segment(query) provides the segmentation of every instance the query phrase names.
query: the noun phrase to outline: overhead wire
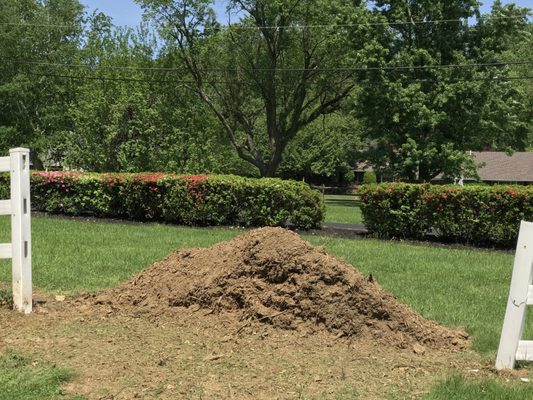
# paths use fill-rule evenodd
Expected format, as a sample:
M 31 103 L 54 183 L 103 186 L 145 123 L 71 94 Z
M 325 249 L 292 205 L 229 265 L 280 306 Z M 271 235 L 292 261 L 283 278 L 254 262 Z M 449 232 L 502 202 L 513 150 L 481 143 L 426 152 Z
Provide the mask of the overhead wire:
M 336 28 L 345 28 L 365 26 L 390 26 L 413 25 L 443 24 L 448 23 L 463 23 L 467 22 L 471 19 L 480 20 L 504 20 L 523 19 L 528 17 L 522 16 L 488 16 L 478 16 L 466 18 L 448 19 L 424 20 L 397 21 L 387 22 L 366 22 L 343 24 L 325 24 L 303 25 L 288 25 L 278 26 L 274 25 L 270 26 L 257 26 L 237 24 L 221 25 L 220 28 L 235 29 L 313 29 Z M 0 22 L 0 26 L 44 27 L 73 28 L 80 28 L 76 25 L 56 24 L 16 22 Z
M 519 60 L 517 61 L 495 62 L 480 63 L 450 64 L 407 65 L 387 66 L 368 66 L 346 67 L 310 68 L 244 68 L 240 69 L 232 68 L 199 68 L 198 71 L 205 72 L 268 72 L 272 71 L 289 72 L 352 72 L 375 71 L 413 70 L 434 69 L 457 68 L 503 67 L 508 66 L 533 65 L 533 60 Z M 149 67 L 93 65 L 85 64 L 53 63 L 48 62 L 32 61 L 0 60 L 2 63 L 16 65 L 30 65 L 41 66 L 60 67 L 72 69 L 76 68 L 115 70 L 140 71 L 165 72 L 173 72 L 188 71 L 188 69 L 183 67 Z
M 155 83 L 176 84 L 191 85 L 197 82 L 193 80 L 163 80 L 145 79 L 118 77 L 92 76 L 85 76 L 65 74 L 55 74 L 28 72 L 21 72 L 21 74 L 31 76 L 51 77 L 81 80 L 110 81 L 117 81 L 141 83 Z M 456 79 L 450 78 L 438 80 L 439 79 L 410 79 L 399 82 L 403 83 L 453 83 L 477 81 L 504 81 L 525 80 L 529 80 L 533 79 L 533 75 L 526 75 L 522 76 L 493 77 L 463 78 Z M 231 84 L 256 85 L 256 82 L 241 80 L 205 80 L 204 83 L 213 84 Z M 363 80 L 359 82 L 362 85 L 372 83 L 376 84 L 377 82 Z M 280 83 L 284 85 L 289 83 Z
M 307 71 L 318 72 L 354 72 L 377 71 L 416 70 L 433 69 L 460 68 L 502 67 L 516 65 L 533 65 L 533 60 L 520 60 L 522 61 L 479 63 L 457 64 L 404 65 L 388 66 L 369 66 L 314 68 L 266 68 L 244 69 L 218 68 L 199 68 L 200 72 L 265 72 L 269 71 L 290 72 L 303 72 Z M 39 61 L 13 60 L 1 60 L 3 64 L 20 65 L 27 65 L 65 68 L 70 69 L 78 68 L 93 69 L 153 72 L 174 72 L 187 71 L 187 68 L 179 67 L 147 67 L 125 66 L 114 66 L 47 62 Z M 390 25 L 405 25 L 462 22 L 469 20 L 461 17 L 461 19 L 451 19 L 387 22 L 378 22 L 347 24 L 313 25 L 267 26 L 230 25 L 225 27 L 236 27 L 260 29 L 277 28 L 281 29 L 296 28 L 319 28 L 367 26 Z M 127 78 L 93 77 L 58 74 L 37 74 L 33 72 L 25 72 L 29 75 L 52 76 L 76 79 L 107 80 L 119 80 L 129 82 L 153 82 L 176 83 L 176 80 L 163 80 Z M 29 26 L 52 27 L 75 27 L 71 25 L 22 23 L 10 22 L 0 22 L 0 26 L 4 25 L 11 26 Z M 479 16 L 477 20 L 499 20 L 522 19 L 525 16 Z M 237 83 L 248 83 L 248 81 L 237 81 Z M 213 81 L 211 82 L 228 83 L 225 81 Z M 181 82 L 189 84 L 194 82 Z
M 223 26 L 223 28 L 252 29 L 315 29 L 338 28 L 347 28 L 365 26 L 363 27 L 382 26 L 420 25 L 452 23 L 467 23 L 472 18 L 478 20 L 501 20 L 524 19 L 524 16 L 480 16 L 478 17 L 451 19 L 429 20 L 394 21 L 388 22 L 365 22 L 345 24 L 322 24 L 308 25 L 264 26 L 259 26 L 236 24 Z
M 34 23 L 28 23 L 20 22 L 22 23 L 10 22 L 0 22 L 0 26 L 12 26 L 33 27 L 40 27 L 61 28 L 78 28 L 80 27 L 75 25 L 57 24 Z

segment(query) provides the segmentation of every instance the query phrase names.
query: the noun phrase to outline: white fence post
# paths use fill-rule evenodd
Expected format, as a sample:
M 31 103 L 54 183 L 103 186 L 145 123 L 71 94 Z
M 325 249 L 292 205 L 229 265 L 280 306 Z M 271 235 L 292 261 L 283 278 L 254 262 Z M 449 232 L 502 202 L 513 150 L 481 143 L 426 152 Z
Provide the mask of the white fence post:
M 533 341 L 520 340 L 523 334 L 527 305 L 533 305 L 533 286 L 531 285 L 533 276 L 532 272 L 533 264 L 533 223 L 521 221 L 520 229 L 516 251 L 509 295 L 507 305 L 496 362 L 496 369 L 513 369 L 516 360 L 533 361 Z
M 11 197 L 11 232 L 12 272 L 13 296 L 14 308 L 20 312 L 29 313 L 32 311 L 32 273 L 31 250 L 31 216 L 30 193 L 30 153 L 28 149 L 22 148 L 10 149 Z

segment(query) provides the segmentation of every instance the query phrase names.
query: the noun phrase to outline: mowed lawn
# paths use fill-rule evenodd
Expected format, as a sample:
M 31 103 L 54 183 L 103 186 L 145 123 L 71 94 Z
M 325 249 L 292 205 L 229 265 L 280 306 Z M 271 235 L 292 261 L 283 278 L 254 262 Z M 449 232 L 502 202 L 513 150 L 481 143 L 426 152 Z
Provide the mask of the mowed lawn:
M 353 224 L 361 224 L 363 223 L 361 214 L 359 197 L 356 195 L 324 195 L 324 200 L 326 207 L 326 211 L 325 222 L 328 223 Z
M 303 236 L 314 245 L 324 245 L 328 251 L 345 259 L 366 274 L 371 274 L 382 285 L 426 317 L 449 326 L 464 326 L 472 336 L 474 349 L 484 356 L 489 364 L 493 362 L 496 353 L 512 268 L 513 254 L 472 249 L 444 248 L 365 239 L 345 239 L 311 236 Z M 97 290 L 114 286 L 177 248 L 209 246 L 243 233 L 242 229 L 190 228 L 159 224 L 142 224 L 86 221 L 40 216 L 33 218 L 33 235 L 34 285 L 52 294 L 70 294 Z M 60 366 L 43 366 L 33 376 L 24 355 L 3 352 L 0 357 L 0 399 L 56 398 L 61 382 L 69 377 L 69 372 L 62 370 Z M 427 399 L 516 399 L 533 398 L 533 386 L 514 379 L 509 385 L 501 380 L 470 380 L 457 374 L 435 387 Z M 26 383 L 34 391 L 42 378 L 48 394 L 32 397 L 24 390 Z M 9 262 L 3 259 L 0 263 L 0 282 L 10 283 Z M 0 242 L 9 238 L 9 220 L 0 219 Z M 529 320 L 525 336 L 533 337 L 532 325 Z M 7 388 L 13 389 L 8 397 L 3 397 L 2 393 L 8 393 Z
M 33 268 L 33 280 L 35 285 L 44 290 L 53 294 L 71 294 L 81 292 L 92 292 L 117 285 L 135 273 L 178 248 L 199 247 L 207 247 L 242 233 L 241 229 L 191 228 L 160 224 L 121 223 L 109 222 L 88 222 L 64 218 L 44 217 L 34 217 L 32 222 Z M 0 242 L 9 239 L 9 221 L 3 217 L 0 221 Z M 0 260 L 0 280 L 9 280 L 8 260 Z

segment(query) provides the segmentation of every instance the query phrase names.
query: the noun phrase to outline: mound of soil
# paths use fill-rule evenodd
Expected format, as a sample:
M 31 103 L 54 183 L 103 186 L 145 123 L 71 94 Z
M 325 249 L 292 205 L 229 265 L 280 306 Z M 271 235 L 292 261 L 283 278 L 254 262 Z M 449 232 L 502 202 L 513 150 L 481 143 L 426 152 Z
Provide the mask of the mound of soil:
M 279 228 L 263 228 L 252 231 L 230 241 L 218 244 L 210 248 L 186 250 L 175 252 L 118 287 L 95 296 L 94 301 L 98 304 L 106 304 L 119 313 L 160 315 L 177 307 L 205 308 L 213 312 L 236 312 L 242 314 L 243 320 L 247 318 L 283 329 L 325 329 L 337 336 L 368 338 L 403 348 L 419 343 L 432 348 L 460 349 L 468 345 L 465 331 L 449 329 L 425 319 L 405 305 L 398 302 L 392 294 L 383 289 L 370 278 L 365 277 L 346 262 L 304 242 L 296 233 Z

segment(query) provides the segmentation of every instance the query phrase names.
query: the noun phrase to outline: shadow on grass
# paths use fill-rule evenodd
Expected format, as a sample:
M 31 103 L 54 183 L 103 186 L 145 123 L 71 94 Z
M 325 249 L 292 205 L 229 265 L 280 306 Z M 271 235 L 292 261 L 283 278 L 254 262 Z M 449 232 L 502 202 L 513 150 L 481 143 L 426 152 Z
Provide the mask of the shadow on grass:
M 326 206 L 330 205 L 331 206 L 348 206 L 359 207 L 362 203 L 358 200 L 337 199 L 330 199 L 326 198 L 325 201 Z

